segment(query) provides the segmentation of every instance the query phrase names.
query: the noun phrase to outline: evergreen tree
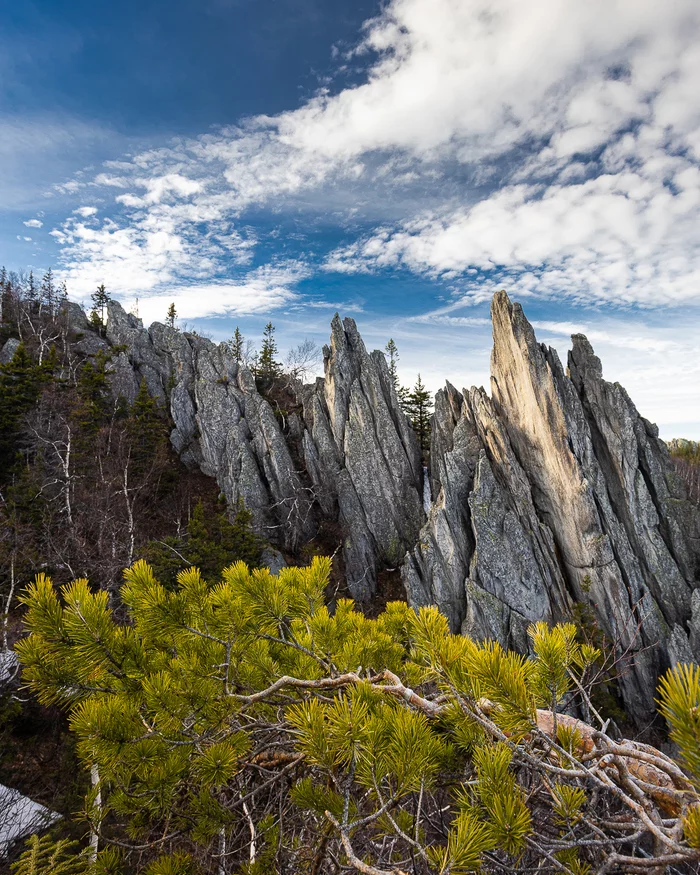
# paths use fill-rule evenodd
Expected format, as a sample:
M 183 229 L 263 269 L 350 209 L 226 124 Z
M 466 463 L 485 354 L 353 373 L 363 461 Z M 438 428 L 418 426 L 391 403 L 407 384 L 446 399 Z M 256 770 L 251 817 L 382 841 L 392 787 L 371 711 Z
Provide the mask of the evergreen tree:
M 176 308 L 174 302 L 169 305 L 166 317 L 166 321 L 165 324 L 172 329 L 176 328 L 177 317 L 177 313 Z
M 48 360 L 44 366 L 38 366 L 33 362 L 23 343 L 20 343 L 11 361 L 0 367 L 0 469 L 6 472 L 17 450 L 17 437 L 23 417 L 37 400 L 44 382 L 49 378 L 55 364 L 55 356 Z
M 19 862 L 19 873 L 94 875 L 111 871 L 118 861 L 107 856 L 113 841 L 123 852 L 122 873 L 215 873 L 224 858 L 227 871 L 248 875 L 337 871 L 434 875 L 517 872 L 663 872 L 670 863 L 681 871 L 696 871 L 700 855 L 700 735 L 698 731 L 700 667 L 681 664 L 667 673 L 659 689 L 660 707 L 679 752 L 679 762 L 651 746 L 610 738 L 602 715 L 597 729 L 568 713 L 585 703 L 601 652 L 578 642 L 574 624 L 530 626 L 531 657 L 506 652 L 499 644 L 450 633 L 446 618 L 433 606 L 414 611 L 402 602 L 391 603 L 373 620 L 340 598 L 330 613 L 323 600 L 332 562 L 316 558 L 309 568 L 286 568 L 276 577 L 238 563 L 225 569 L 220 581 L 208 584 L 196 568 L 179 573 L 176 588 L 167 590 L 142 560 L 126 571 L 121 594 L 123 621 L 112 611 L 107 595 L 80 578 L 57 591 L 42 573 L 23 596 L 29 635 L 16 644 L 25 682 L 42 703 L 67 709 L 81 762 L 95 779 L 83 811 L 91 834 L 90 851 L 35 839 Z
M 55 310 L 56 300 L 55 302 L 56 292 L 54 285 L 53 274 L 50 267 L 43 276 L 40 293 L 40 305 L 48 309 L 49 314 L 53 315 Z
M 106 367 L 111 357 L 101 349 L 94 358 L 85 362 L 78 372 L 77 383 L 78 404 L 73 412 L 76 423 L 80 427 L 81 447 L 89 455 L 94 448 L 92 443 L 97 432 L 109 420 L 110 412 L 110 393 Z
M 131 456 L 135 464 L 137 473 L 141 473 L 153 463 L 159 450 L 165 447 L 168 437 L 168 427 L 155 400 L 149 393 L 145 379 L 142 378 L 138 392 L 130 411 L 127 423 L 128 432 L 131 440 Z
M 274 335 L 275 329 L 271 322 L 268 322 L 264 330 L 261 348 L 256 367 L 256 377 L 261 389 L 266 390 L 270 388 L 274 382 L 282 374 L 282 365 L 276 360 L 277 352 L 277 347 Z
M 388 363 L 389 373 L 395 389 L 400 406 L 406 411 L 408 396 L 408 389 L 400 384 L 398 376 L 398 371 L 397 364 L 400 357 L 397 346 L 394 340 L 391 338 L 385 348 L 385 354 L 388 359 Z
M 245 348 L 244 343 L 245 343 L 244 338 L 238 326 L 236 326 L 232 339 L 229 341 L 228 345 L 232 355 L 237 363 L 240 364 L 244 361 L 244 352 Z
M 93 308 L 90 315 L 90 322 L 95 326 L 99 333 L 103 335 L 106 323 L 105 314 L 107 304 L 112 300 L 103 283 L 101 284 L 91 296 L 93 303 Z
M 420 446 L 424 453 L 430 449 L 431 417 L 433 404 L 431 395 L 424 385 L 419 374 L 413 389 L 406 397 L 405 410 L 410 419 L 419 441 Z
M 31 269 L 29 275 L 27 282 L 26 291 L 26 297 L 31 306 L 37 303 L 38 297 L 38 292 L 35 281 L 33 276 L 33 272 Z
M 241 502 L 231 522 L 224 500 L 214 510 L 206 508 L 201 498 L 195 505 L 185 531 L 178 537 L 168 537 L 161 541 L 152 541 L 147 544 L 142 553 L 160 579 L 174 585 L 176 574 L 189 567 L 197 567 L 208 581 L 219 580 L 224 569 L 239 560 L 251 567 L 259 566 L 263 542 L 251 529 L 252 515 Z
M 395 388 L 398 392 L 399 386 L 397 364 L 399 359 L 399 355 L 397 345 L 391 337 L 385 348 L 385 354 L 388 360 L 388 365 L 389 373 Z

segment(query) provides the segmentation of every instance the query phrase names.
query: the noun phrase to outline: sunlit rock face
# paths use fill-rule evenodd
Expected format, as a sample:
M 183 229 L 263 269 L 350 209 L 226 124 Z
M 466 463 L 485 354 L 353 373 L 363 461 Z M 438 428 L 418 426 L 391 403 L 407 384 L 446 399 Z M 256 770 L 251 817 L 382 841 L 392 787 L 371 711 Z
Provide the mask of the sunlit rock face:
M 628 710 L 640 724 L 652 716 L 658 672 L 698 648 L 697 609 L 692 614 L 692 590 L 699 584 L 698 513 L 686 499 L 656 428 L 641 417 L 622 387 L 603 381 L 602 368 L 585 336 L 575 335 L 566 373 L 555 351 L 539 344 L 521 308 L 500 291 L 492 301 L 493 338 L 491 400 L 480 389 L 462 393 L 458 417 L 459 396 L 451 385 L 437 396 L 430 477 L 441 490 L 415 548 L 405 558 L 403 574 L 410 600 L 415 604 L 438 603 L 453 626 L 478 637 L 491 637 L 523 651 L 527 649 L 526 627 L 534 620 L 566 620 L 575 601 L 587 604 L 622 659 L 620 684 Z

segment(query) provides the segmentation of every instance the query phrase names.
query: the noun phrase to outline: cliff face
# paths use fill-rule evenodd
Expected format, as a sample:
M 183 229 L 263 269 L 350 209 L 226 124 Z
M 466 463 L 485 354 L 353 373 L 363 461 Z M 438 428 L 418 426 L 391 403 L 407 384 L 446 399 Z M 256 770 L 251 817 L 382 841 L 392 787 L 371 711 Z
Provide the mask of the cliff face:
M 534 620 L 565 620 L 574 601 L 588 604 L 621 658 L 621 688 L 629 711 L 640 723 L 652 717 L 657 674 L 669 665 L 692 654 L 688 631 L 696 648 L 698 619 L 691 600 L 700 565 L 697 513 L 687 501 L 656 428 L 641 417 L 622 387 L 603 381 L 601 365 L 585 337 L 575 335 L 566 374 L 555 351 L 539 345 L 520 307 L 501 292 L 493 298 L 492 401 L 479 389 L 463 394 L 459 419 L 455 417 L 457 393 L 450 386 L 436 405 L 431 477 L 442 490 L 415 548 L 407 557 L 402 571 L 411 602 L 440 604 L 455 628 L 526 650 L 525 627 Z
M 236 363 L 225 346 L 156 323 L 147 330 L 115 301 L 108 306 L 107 338 L 113 346 L 124 346 L 132 374 L 131 383 L 115 377 L 115 387 L 130 399 L 144 378 L 151 394 L 169 407 L 175 426 L 170 438 L 183 460 L 215 478 L 231 506 L 242 500 L 253 515 L 255 527 L 272 542 L 294 553 L 315 535 L 321 518 L 337 520 L 341 526 L 347 583 L 354 597 L 365 602 L 374 594 L 378 567 L 399 564 L 425 520 L 421 502 L 423 471 L 417 440 L 399 406 L 383 354 L 367 352 L 352 319 L 333 319 L 330 347 L 324 349 L 325 378 L 299 390 L 302 413 L 278 418 L 268 402 L 258 393 L 251 372 Z
M 449 384 L 437 394 L 432 434 L 430 481 L 433 499 L 427 518 L 423 509 L 423 465 L 416 437 L 400 408 L 383 353 L 368 353 L 352 319 L 332 319 L 330 345 L 324 349 L 324 379 L 296 389 L 298 409 L 278 415 L 258 392 L 249 370 L 235 363 L 225 346 L 157 324 L 147 330 L 116 303 L 110 303 L 106 342 L 87 332 L 81 344 L 112 347 L 112 390 L 132 401 L 141 379 L 173 416 L 172 442 L 184 461 L 216 479 L 231 506 L 242 500 L 253 513 L 255 527 L 272 542 L 293 553 L 315 536 L 322 521 L 331 521 L 339 531 L 348 586 L 357 599 L 368 602 L 375 593 L 378 569 L 399 566 L 410 603 L 439 605 L 453 629 L 527 652 L 529 624 L 569 619 L 575 602 L 585 603 L 616 648 L 623 695 L 630 714 L 641 724 L 652 717 L 657 674 L 678 660 L 700 657 L 700 523 L 654 426 L 642 418 L 621 386 L 604 381 L 601 366 L 585 336 L 574 336 L 566 373 L 555 351 L 539 344 L 521 308 L 502 292 L 493 297 L 492 397 L 479 388 L 460 392 Z

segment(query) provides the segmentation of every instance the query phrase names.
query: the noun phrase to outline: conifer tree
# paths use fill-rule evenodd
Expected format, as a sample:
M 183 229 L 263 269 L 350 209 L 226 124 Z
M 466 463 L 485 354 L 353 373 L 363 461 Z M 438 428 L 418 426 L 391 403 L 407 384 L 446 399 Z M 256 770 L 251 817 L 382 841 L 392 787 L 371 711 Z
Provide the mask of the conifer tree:
M 106 324 L 105 313 L 107 305 L 112 299 L 106 289 L 104 284 L 100 284 L 91 296 L 93 303 L 93 308 L 90 315 L 90 319 L 92 323 L 96 328 L 100 334 L 104 334 L 104 329 Z
M 425 387 L 419 374 L 413 389 L 406 397 L 405 410 L 410 419 L 419 441 L 420 447 L 426 453 L 430 447 L 432 400 L 431 394 Z
M 397 365 L 399 358 L 398 348 L 393 338 L 390 338 L 385 348 L 385 354 L 388 360 L 388 365 L 389 373 L 395 389 L 398 391 L 399 386 Z
M 94 358 L 85 362 L 78 372 L 77 383 L 77 390 L 79 402 L 74 412 L 75 419 L 80 428 L 83 448 L 89 454 L 94 448 L 92 442 L 100 427 L 107 422 L 110 412 L 110 397 L 106 366 L 111 357 L 101 349 Z
M 251 529 L 252 514 L 240 503 L 231 521 L 225 502 L 221 501 L 214 509 L 208 508 L 200 498 L 195 504 L 185 530 L 180 536 L 149 542 L 142 551 L 142 555 L 152 566 L 159 579 L 170 585 L 174 584 L 177 573 L 189 567 L 197 567 L 207 581 L 217 581 L 225 568 L 238 561 L 243 561 L 250 567 L 258 567 L 264 542 Z
M 174 302 L 169 305 L 166 317 L 166 321 L 165 324 L 172 329 L 176 328 L 177 317 L 177 313 L 176 308 Z
M 27 282 L 26 293 L 26 297 L 30 305 L 34 305 L 38 299 L 38 292 L 34 278 L 32 269 L 30 270 L 29 275 Z
M 53 274 L 50 267 L 43 276 L 40 293 L 40 306 L 46 308 L 51 315 L 54 314 L 56 302 L 55 300 L 56 292 L 54 285 Z
M 390 339 L 385 348 L 385 354 L 388 359 L 388 368 L 397 396 L 400 405 L 405 412 L 408 398 L 408 389 L 400 384 L 398 376 L 398 369 L 397 365 L 400 357 L 397 346 L 394 340 Z
M 97 875 L 119 862 L 107 857 L 112 839 L 123 852 L 122 871 L 155 874 L 214 871 L 222 858 L 235 873 L 354 871 L 371 875 L 466 875 L 474 872 L 659 873 L 668 865 L 694 872 L 700 859 L 700 733 L 700 667 L 683 664 L 668 672 L 659 689 L 659 703 L 679 752 L 679 762 L 651 746 L 609 737 L 602 715 L 598 730 L 567 713 L 588 698 L 600 651 L 579 643 L 573 624 L 530 626 L 531 657 L 508 652 L 496 643 L 453 634 L 435 606 L 414 611 L 402 602 L 390 603 L 377 619 L 366 618 L 347 600 L 338 599 L 331 614 L 323 602 L 331 560 L 316 558 L 309 568 L 286 568 L 276 577 L 238 563 L 225 569 L 220 582 L 206 582 L 195 568 L 179 573 L 176 587 L 168 591 L 143 561 L 127 570 L 121 593 L 123 623 L 111 610 L 107 595 L 79 579 L 57 590 L 42 573 L 23 596 L 29 635 L 16 645 L 28 687 L 46 704 L 66 708 L 82 764 L 99 777 L 83 808 L 98 860 L 49 840 L 35 841 L 20 861 L 20 872 L 42 875 L 57 871 Z
M 145 379 L 142 378 L 138 392 L 130 411 L 127 423 L 127 427 L 131 442 L 131 456 L 137 469 L 137 473 L 141 473 L 154 462 L 158 450 L 165 447 L 168 435 L 167 425 L 155 400 L 149 393 Z
M 23 416 L 37 400 L 43 384 L 50 376 L 55 365 L 55 355 L 42 366 L 36 365 L 32 360 L 24 344 L 20 343 L 11 361 L 0 367 L 0 468 L 6 471 L 16 451 L 16 437 Z
M 243 363 L 244 357 L 245 344 L 244 338 L 238 326 L 236 326 L 233 336 L 229 342 L 228 346 L 235 361 L 239 364 Z
M 268 322 L 264 330 L 261 348 L 256 367 L 256 377 L 261 389 L 266 390 L 270 388 L 274 382 L 282 374 L 282 365 L 276 360 L 277 352 L 277 347 L 275 337 L 275 329 L 271 322 Z

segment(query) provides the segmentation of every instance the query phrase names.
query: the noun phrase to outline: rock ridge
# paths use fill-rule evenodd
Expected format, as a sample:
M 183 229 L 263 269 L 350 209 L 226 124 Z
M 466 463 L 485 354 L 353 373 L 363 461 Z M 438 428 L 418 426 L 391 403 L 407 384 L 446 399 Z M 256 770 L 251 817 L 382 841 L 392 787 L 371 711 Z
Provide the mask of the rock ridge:
M 570 618 L 574 603 L 585 603 L 617 651 L 622 696 L 631 715 L 641 725 L 653 718 L 657 675 L 690 653 L 700 660 L 698 628 L 700 600 L 692 595 L 699 584 L 698 511 L 689 503 L 656 427 L 641 417 L 623 387 L 604 381 L 601 364 L 585 336 L 575 334 L 566 372 L 555 350 L 539 344 L 521 306 L 499 291 L 492 300 L 493 338 L 491 400 L 478 388 L 459 394 L 450 384 L 436 396 L 430 479 L 441 490 L 413 551 L 406 555 L 402 572 L 409 599 L 413 604 L 438 603 L 454 629 L 527 651 L 526 625 L 536 620 L 555 621 Z
M 657 677 L 668 665 L 700 655 L 700 514 L 687 497 L 657 428 L 640 415 L 623 387 L 604 380 L 602 366 L 585 336 L 574 334 L 565 369 L 556 351 L 539 343 L 521 307 L 501 291 L 492 300 L 493 339 L 490 396 L 482 387 L 459 391 L 449 383 L 436 394 L 428 474 L 415 435 L 401 408 L 383 353 L 367 351 L 353 319 L 333 317 L 329 344 L 324 349 L 324 376 L 310 385 L 293 384 L 291 410 L 276 411 L 259 391 L 250 370 L 236 362 L 227 346 L 156 322 L 147 329 L 116 302 L 109 303 L 106 339 L 93 333 L 75 304 L 69 314 L 84 355 L 112 350 L 108 368 L 113 393 L 133 402 L 142 380 L 173 419 L 171 442 L 185 463 L 214 478 L 232 508 L 242 501 L 251 512 L 256 530 L 289 555 L 297 555 L 330 522 L 350 592 L 361 602 L 373 600 L 380 570 L 400 568 L 407 596 L 412 605 L 438 604 L 454 630 L 528 652 L 528 625 L 570 619 L 581 603 L 614 646 L 619 663 L 621 692 L 630 715 L 642 726 L 652 718 Z M 422 496 L 434 496 L 425 513 Z
M 347 583 L 354 597 L 365 602 L 375 593 L 378 568 L 399 565 L 407 549 L 413 545 L 426 518 L 422 508 L 423 470 L 418 442 L 398 402 L 383 353 L 368 353 L 352 319 L 332 319 L 330 345 L 324 349 L 324 377 L 308 387 L 296 386 L 301 411 L 280 419 L 258 390 L 250 370 L 236 363 L 227 347 L 156 322 L 147 329 L 114 300 L 108 305 L 107 339 L 112 346 L 124 350 L 113 365 L 113 389 L 132 401 L 143 378 L 151 395 L 168 408 L 175 426 L 170 439 L 183 460 L 215 478 L 231 507 L 242 501 L 252 513 L 256 529 L 273 543 L 295 554 L 314 537 L 322 520 L 331 518 L 339 521 Z M 124 355 L 125 373 L 119 364 Z

